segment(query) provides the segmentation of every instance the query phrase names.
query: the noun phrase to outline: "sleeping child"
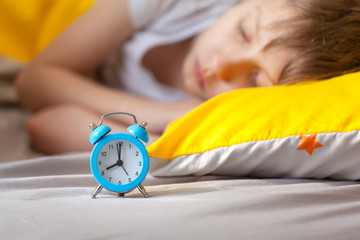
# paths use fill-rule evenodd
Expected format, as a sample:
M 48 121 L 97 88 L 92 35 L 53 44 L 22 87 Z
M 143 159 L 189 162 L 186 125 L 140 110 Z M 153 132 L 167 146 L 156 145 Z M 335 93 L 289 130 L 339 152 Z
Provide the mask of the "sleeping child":
M 269 87 L 277 85 L 294 84 L 311 79 L 320 80 L 343 74 L 360 70 L 360 0 L 334 0 L 330 1 L 312 0 L 181 0 L 155 0 L 151 1 L 133 0 L 99 0 L 63 32 L 19 74 L 16 83 L 19 99 L 24 107 L 35 112 L 28 122 L 28 130 L 34 149 L 50 154 L 74 151 L 89 151 L 92 147 L 88 140 L 89 132 L 88 123 L 97 121 L 104 113 L 119 111 L 135 114 L 140 121 L 148 121 L 152 142 L 159 137 L 169 122 L 185 114 L 203 102 L 217 95 L 240 88 L 259 87 Z M 114 131 L 125 131 L 132 119 L 114 118 L 106 121 Z M 107 84 L 91 80 L 95 70 Z

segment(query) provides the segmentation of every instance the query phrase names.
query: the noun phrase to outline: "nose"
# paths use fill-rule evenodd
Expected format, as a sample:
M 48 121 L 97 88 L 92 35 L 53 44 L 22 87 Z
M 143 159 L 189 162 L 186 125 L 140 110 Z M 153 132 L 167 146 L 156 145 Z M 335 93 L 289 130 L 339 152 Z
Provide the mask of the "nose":
M 254 61 L 249 57 L 241 53 L 234 51 L 220 52 L 216 53 L 214 58 L 213 63 L 214 72 L 219 80 L 230 81 L 234 79 L 238 79 L 239 77 L 248 75 L 252 70 L 251 70 L 254 66 Z

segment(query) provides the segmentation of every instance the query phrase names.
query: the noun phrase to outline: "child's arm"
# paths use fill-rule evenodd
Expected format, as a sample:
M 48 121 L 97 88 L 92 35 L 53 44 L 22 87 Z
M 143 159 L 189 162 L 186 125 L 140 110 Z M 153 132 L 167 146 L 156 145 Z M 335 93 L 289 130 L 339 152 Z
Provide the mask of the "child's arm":
M 20 100 L 25 107 L 36 110 L 51 105 L 62 103 L 74 103 L 95 109 L 98 109 L 99 99 L 103 97 L 104 92 L 108 93 L 109 89 L 101 88 L 96 84 L 90 82 L 85 76 L 94 70 L 105 58 L 110 52 L 119 46 L 129 37 L 133 30 L 128 17 L 127 8 L 125 0 L 107 0 L 100 1 L 65 30 L 54 42 L 29 64 L 29 65 L 20 75 L 18 79 L 17 84 Z
M 24 107 L 35 110 L 50 106 L 65 104 L 71 104 L 88 109 L 100 114 L 115 111 L 125 111 L 133 113 L 141 119 L 146 119 L 153 126 L 153 130 L 161 130 L 171 120 L 183 114 L 197 104 L 197 102 L 175 103 L 179 105 L 174 108 L 174 104 L 151 101 L 128 94 L 124 92 L 106 87 L 89 80 L 86 75 L 93 71 L 105 58 L 109 53 L 120 47 L 133 31 L 127 10 L 127 0 L 104 0 L 99 2 L 70 26 L 21 73 L 17 80 L 17 87 L 20 100 Z

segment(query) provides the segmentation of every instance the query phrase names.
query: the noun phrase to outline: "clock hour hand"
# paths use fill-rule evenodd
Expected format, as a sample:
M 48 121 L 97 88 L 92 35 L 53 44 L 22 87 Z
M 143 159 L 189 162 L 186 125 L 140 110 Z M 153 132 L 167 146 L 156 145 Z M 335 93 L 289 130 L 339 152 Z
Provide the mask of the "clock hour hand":
M 116 166 L 118 166 L 118 162 L 116 162 L 116 163 L 106 168 L 106 170 L 108 170 Z
M 123 161 L 122 160 L 118 160 L 116 163 L 106 168 L 106 170 L 108 170 L 116 166 L 121 166 L 127 175 L 129 175 L 125 169 L 123 165 Z

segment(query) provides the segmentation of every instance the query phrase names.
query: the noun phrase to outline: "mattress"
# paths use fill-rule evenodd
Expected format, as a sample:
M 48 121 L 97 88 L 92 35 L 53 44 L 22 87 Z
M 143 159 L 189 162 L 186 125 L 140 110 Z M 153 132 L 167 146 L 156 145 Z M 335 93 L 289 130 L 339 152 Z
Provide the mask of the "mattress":
M 359 182 L 343 181 L 292 179 L 234 179 L 222 176 L 197 176 L 157 178 L 149 174 L 144 183 L 150 198 L 143 198 L 140 192 L 135 190 L 121 197 L 104 189 L 94 200 L 90 197 L 97 184 L 91 174 L 89 167 L 89 152 L 56 156 L 49 156 L 8 162 L 0 164 L 0 239 L 165 239 L 358 239 L 360 232 L 360 203 L 359 199 L 360 189 Z

